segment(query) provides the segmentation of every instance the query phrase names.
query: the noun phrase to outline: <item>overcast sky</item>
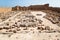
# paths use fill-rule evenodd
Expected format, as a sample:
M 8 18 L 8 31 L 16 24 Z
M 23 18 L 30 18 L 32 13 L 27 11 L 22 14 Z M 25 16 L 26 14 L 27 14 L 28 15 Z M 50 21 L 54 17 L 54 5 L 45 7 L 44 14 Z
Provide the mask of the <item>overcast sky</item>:
M 60 7 L 60 0 L 0 0 L 0 7 L 10 7 L 18 5 L 23 6 L 36 5 L 36 4 L 39 5 L 49 3 L 50 5 L 51 6 L 56 7 Z

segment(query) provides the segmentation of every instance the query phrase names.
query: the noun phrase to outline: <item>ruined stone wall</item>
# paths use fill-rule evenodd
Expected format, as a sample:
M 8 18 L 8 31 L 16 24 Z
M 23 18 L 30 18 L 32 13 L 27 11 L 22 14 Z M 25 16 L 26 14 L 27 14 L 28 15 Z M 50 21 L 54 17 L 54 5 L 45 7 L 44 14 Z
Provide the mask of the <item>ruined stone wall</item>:
M 49 10 L 56 11 L 60 13 L 60 8 L 53 7 L 49 7 L 49 4 L 44 4 L 46 5 L 32 5 L 27 7 L 23 7 L 19 6 L 12 7 L 12 11 L 22 11 L 31 10 L 36 11 L 45 10 Z
M 60 13 L 60 8 L 54 7 L 50 7 L 50 10 Z
M 19 6 L 12 7 L 12 11 L 19 11 L 17 10 L 21 11 L 30 10 L 38 10 L 36 11 L 40 10 L 42 10 L 46 9 L 44 10 L 48 9 L 49 5 L 50 4 L 47 4 L 43 5 L 32 5 L 27 7 L 23 7 Z

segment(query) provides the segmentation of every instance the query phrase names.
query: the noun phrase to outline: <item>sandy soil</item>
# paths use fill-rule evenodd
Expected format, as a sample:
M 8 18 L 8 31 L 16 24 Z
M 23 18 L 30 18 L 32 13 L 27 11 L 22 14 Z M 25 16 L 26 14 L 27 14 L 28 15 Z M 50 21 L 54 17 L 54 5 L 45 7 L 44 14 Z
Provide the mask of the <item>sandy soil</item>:
M 28 33 L 21 33 L 9 34 L 0 34 L 0 40 L 60 40 L 60 33 L 38 33 L 34 32 L 36 33 L 30 32 Z
M 11 8 L 0 8 L 0 13 L 4 13 L 2 12 L 7 13 L 5 12 L 11 11 Z

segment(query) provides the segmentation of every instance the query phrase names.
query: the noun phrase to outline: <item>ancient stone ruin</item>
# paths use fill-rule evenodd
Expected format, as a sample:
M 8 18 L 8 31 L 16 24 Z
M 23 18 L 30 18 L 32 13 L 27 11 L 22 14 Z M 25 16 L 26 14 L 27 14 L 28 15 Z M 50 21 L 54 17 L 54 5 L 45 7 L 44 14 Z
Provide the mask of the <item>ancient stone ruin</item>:
M 49 4 L 46 4 L 42 5 L 31 5 L 27 7 L 23 6 L 25 7 L 18 6 L 12 7 L 12 11 L 23 11 L 30 10 L 35 11 L 46 10 L 50 10 L 55 11 L 59 13 L 60 13 L 60 8 L 56 7 L 50 7 Z

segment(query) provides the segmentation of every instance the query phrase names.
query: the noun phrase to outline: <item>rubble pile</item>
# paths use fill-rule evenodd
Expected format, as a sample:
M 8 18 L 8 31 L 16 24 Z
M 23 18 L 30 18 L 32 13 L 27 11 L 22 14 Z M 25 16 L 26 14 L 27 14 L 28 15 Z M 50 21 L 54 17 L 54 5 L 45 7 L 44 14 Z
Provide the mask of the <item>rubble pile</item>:
M 39 19 L 37 19 L 34 15 L 33 16 L 31 12 L 23 12 L 21 13 L 20 13 L 14 17 L 10 19 L 6 22 L 5 22 L 2 24 L 0 24 L 0 32 L 5 33 L 16 33 L 21 31 L 24 30 L 30 31 L 37 30 L 40 32 L 50 33 L 53 32 L 57 32 L 57 31 L 53 29 L 48 26 L 46 26 L 43 24 L 42 23 L 43 21 Z
M 23 28 L 32 27 L 36 27 L 40 24 L 42 24 L 42 21 L 39 19 L 38 19 L 33 15 L 29 12 L 22 12 L 22 13 L 18 15 L 11 19 L 8 20 L 10 21 L 5 22 L 5 23 L 0 25 L 1 27 L 0 26 L 0 31 L 4 30 L 6 32 L 14 32 L 18 31 L 22 29 L 23 26 Z

